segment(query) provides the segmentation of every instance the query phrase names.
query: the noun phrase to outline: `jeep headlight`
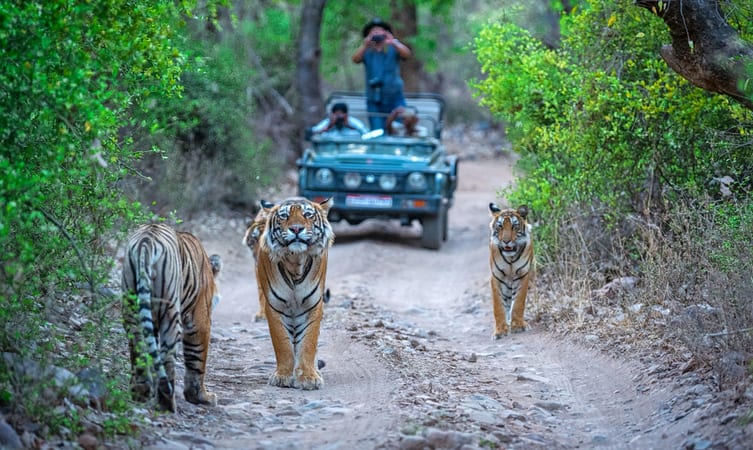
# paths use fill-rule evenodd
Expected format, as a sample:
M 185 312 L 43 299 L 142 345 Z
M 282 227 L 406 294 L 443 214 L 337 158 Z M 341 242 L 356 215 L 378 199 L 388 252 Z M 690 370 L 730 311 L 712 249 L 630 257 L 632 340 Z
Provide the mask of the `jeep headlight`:
M 355 189 L 359 187 L 361 183 L 361 174 L 354 172 L 350 172 L 345 174 L 344 178 L 344 182 L 345 186 L 349 189 Z
M 315 181 L 317 185 L 322 186 L 332 186 L 334 183 L 334 175 L 331 169 L 325 168 L 319 168 L 315 173 Z
M 408 188 L 412 190 L 421 191 L 426 190 L 427 186 L 427 182 L 426 178 L 423 173 L 419 172 L 411 172 L 408 176 L 407 180 Z
M 382 174 L 379 178 L 379 186 L 384 190 L 390 191 L 396 188 L 397 182 L 397 177 L 393 174 Z

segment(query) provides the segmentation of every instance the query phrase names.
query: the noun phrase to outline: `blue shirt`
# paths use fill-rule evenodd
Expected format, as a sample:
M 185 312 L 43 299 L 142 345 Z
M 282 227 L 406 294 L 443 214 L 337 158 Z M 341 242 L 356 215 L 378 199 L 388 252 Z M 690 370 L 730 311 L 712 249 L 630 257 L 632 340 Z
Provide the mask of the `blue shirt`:
M 389 96 L 400 95 L 403 90 L 403 81 L 400 75 L 399 54 L 394 46 L 388 45 L 381 51 L 376 51 L 372 49 L 367 49 L 363 56 L 363 63 L 365 67 L 365 73 L 367 90 L 372 90 L 369 80 L 380 80 L 382 83 L 382 94 Z
M 384 129 L 386 116 L 397 107 L 406 105 L 403 92 L 403 81 L 400 75 L 400 67 L 399 63 L 401 58 L 396 48 L 391 45 L 386 45 L 382 51 L 377 51 L 369 48 L 365 51 L 362 61 L 365 67 L 367 106 L 367 112 L 379 114 L 369 116 L 371 130 Z M 371 82 L 380 80 L 381 84 L 377 87 Z

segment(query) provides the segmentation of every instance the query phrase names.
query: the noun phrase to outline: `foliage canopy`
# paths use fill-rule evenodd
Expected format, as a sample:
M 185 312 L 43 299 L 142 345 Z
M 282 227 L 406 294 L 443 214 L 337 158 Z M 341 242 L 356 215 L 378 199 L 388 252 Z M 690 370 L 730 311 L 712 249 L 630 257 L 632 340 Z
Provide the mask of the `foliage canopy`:
M 507 132 L 515 147 L 524 156 L 520 163 L 526 174 L 508 197 L 512 203 L 528 202 L 542 219 L 544 236 L 553 231 L 545 225 L 570 207 L 583 207 L 615 220 L 626 213 L 636 213 L 647 218 L 654 212 L 661 211 L 681 194 L 719 196 L 718 177 L 729 176 L 735 180 L 736 193 L 743 194 L 750 181 L 753 153 L 749 145 L 752 113 L 723 96 L 710 94 L 694 87 L 670 70 L 660 58 L 657 51 L 667 34 L 663 24 L 626 2 L 610 3 L 587 1 L 573 13 L 562 17 L 563 40 L 559 49 L 548 49 L 511 20 L 489 25 L 476 39 L 476 52 L 486 77 L 474 84 L 483 103 L 508 124 Z
M 50 320 L 65 305 L 72 305 L 98 324 L 112 316 L 113 298 L 98 295 L 96 288 L 110 275 L 111 239 L 117 231 L 129 228 L 136 219 L 144 220 L 141 205 L 124 197 L 118 184 L 132 169 L 134 163 L 146 149 L 135 145 L 131 137 L 137 129 L 155 130 L 163 126 L 165 118 L 144 108 L 150 103 L 181 95 L 180 77 L 187 60 L 178 31 L 185 25 L 185 18 L 198 14 L 193 1 L 135 1 L 107 0 L 92 2 L 70 0 L 49 2 L 31 1 L 9 1 L 0 3 L 0 51 L 4 63 L 0 69 L 0 172 L 0 252 L 0 349 L 39 359 L 77 355 L 66 364 L 88 366 L 108 327 L 81 326 L 82 339 L 60 339 L 67 331 L 56 327 L 67 322 Z M 1 398 L 44 422 L 44 415 L 54 414 L 49 405 L 35 405 L 24 383 L 12 383 L 5 368 L 0 373 Z M 48 422 L 76 432 L 76 416 Z M 212 16 L 219 2 L 206 2 L 204 11 Z

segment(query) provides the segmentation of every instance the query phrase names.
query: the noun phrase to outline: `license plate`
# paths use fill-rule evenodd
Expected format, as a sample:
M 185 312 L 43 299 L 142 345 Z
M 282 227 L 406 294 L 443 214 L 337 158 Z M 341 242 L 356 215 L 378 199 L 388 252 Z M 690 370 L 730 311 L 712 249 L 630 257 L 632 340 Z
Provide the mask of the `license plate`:
M 346 195 L 346 206 L 353 207 L 376 208 L 388 208 L 392 207 L 392 197 L 388 196 L 357 195 Z

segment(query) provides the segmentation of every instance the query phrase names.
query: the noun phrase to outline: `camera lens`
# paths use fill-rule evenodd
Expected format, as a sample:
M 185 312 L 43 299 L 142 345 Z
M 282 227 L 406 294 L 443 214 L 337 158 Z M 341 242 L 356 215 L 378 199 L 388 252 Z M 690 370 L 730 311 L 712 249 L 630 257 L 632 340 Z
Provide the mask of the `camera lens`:
M 385 35 L 373 35 L 371 39 L 372 41 L 377 43 L 381 42 L 385 40 Z

